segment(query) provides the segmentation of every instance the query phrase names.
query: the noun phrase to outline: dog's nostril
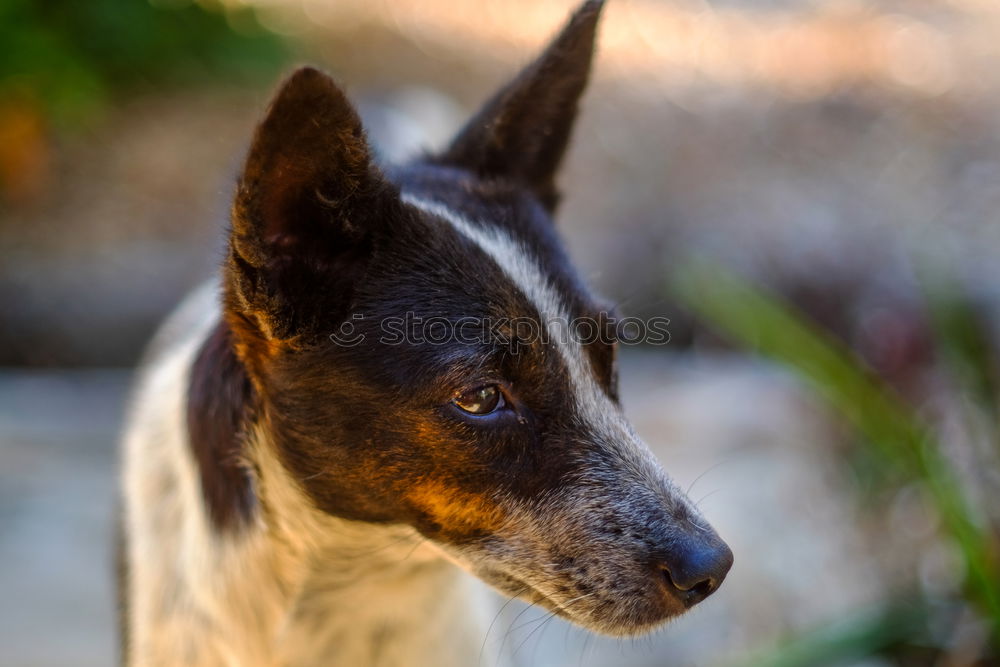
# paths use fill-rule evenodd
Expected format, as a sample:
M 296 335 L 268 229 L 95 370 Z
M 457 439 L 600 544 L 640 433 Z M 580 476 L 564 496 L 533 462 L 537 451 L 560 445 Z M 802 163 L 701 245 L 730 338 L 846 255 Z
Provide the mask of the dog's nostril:
M 726 576 L 733 562 L 732 551 L 723 543 L 717 543 L 707 547 L 703 545 L 696 547 L 690 546 L 686 549 L 675 549 L 672 557 L 658 566 L 665 583 L 666 591 L 689 607 L 700 602 L 717 590 Z
M 701 601 L 710 595 L 714 591 L 717 586 L 716 582 L 710 578 L 701 580 L 691 585 L 679 584 L 674 579 L 667 567 L 661 565 L 661 571 L 669 589 L 675 591 L 675 594 L 679 594 L 686 604 L 691 605 Z
M 713 580 L 702 580 L 688 590 L 689 597 L 694 601 L 700 601 L 707 597 L 715 590 L 715 584 Z

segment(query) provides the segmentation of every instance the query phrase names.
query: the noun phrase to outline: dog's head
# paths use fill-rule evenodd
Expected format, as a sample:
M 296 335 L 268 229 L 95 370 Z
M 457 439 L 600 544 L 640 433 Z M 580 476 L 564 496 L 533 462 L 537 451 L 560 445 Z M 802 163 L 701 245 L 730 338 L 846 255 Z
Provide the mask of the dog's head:
M 588 76 L 600 2 L 587 2 L 539 59 L 489 101 L 444 152 L 384 171 L 374 164 L 359 118 L 344 95 L 328 77 L 313 69 L 300 69 L 286 81 L 256 132 L 236 196 L 225 276 L 225 315 L 232 340 L 258 397 L 260 414 L 284 468 L 321 512 L 359 521 L 410 524 L 475 574 L 504 592 L 534 600 L 590 629 L 615 634 L 639 633 L 701 601 L 720 585 L 732 562 L 731 552 L 667 476 L 627 423 L 618 400 L 612 315 L 584 286 L 563 253 L 552 218 L 558 200 L 554 180 Z M 577 337 L 567 324 L 582 317 L 601 334 Z

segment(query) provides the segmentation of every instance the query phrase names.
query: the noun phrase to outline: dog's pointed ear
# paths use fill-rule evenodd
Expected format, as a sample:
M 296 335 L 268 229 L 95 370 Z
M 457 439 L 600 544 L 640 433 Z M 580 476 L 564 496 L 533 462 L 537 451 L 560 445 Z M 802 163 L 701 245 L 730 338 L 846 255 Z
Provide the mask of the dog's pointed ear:
M 232 212 L 227 263 L 224 270 L 227 316 L 265 341 L 299 339 L 322 320 L 324 325 L 349 309 L 355 284 L 364 273 L 372 248 L 374 229 L 392 217 L 399 207 L 398 191 L 389 185 L 373 162 L 360 119 L 342 91 L 328 76 L 313 68 L 301 68 L 284 82 L 255 133 L 239 182 Z
M 589 0 L 578 9 L 561 32 L 541 55 L 485 104 L 442 154 L 432 158 L 433 162 L 466 168 L 485 178 L 507 178 L 529 188 L 549 211 L 554 210 L 559 199 L 554 180 L 569 141 L 580 98 L 589 78 L 598 20 L 604 0 Z

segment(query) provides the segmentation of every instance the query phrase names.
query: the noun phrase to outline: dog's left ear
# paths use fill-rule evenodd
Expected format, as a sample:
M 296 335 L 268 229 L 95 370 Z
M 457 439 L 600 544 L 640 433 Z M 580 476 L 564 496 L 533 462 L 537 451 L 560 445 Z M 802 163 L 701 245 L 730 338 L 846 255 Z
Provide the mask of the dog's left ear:
M 466 168 L 484 178 L 509 179 L 530 189 L 550 213 L 555 209 L 559 197 L 554 180 L 569 141 L 580 98 L 589 78 L 598 20 L 604 0 L 589 0 L 578 9 L 565 27 L 538 59 L 525 68 L 519 75 L 485 104 L 441 155 L 432 158 L 433 162 Z

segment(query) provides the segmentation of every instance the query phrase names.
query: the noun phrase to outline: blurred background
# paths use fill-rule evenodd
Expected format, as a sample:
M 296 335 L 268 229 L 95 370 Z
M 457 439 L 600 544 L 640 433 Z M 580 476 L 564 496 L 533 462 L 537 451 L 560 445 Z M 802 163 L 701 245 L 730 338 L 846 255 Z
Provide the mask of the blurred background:
M 737 563 L 720 593 L 652 638 L 621 641 L 593 637 L 528 608 L 509 610 L 485 640 L 487 658 L 502 647 L 534 665 L 1000 665 L 1000 45 L 1000 4 L 994 0 L 609 0 L 595 70 L 563 177 L 562 233 L 585 276 L 628 315 L 670 317 L 672 340 L 666 347 L 625 349 L 622 372 L 624 402 L 639 431 L 734 549 Z M 537 52 L 574 6 L 574 0 L 5 0 L 0 6 L 0 590 L 0 665 L 109 665 L 115 658 L 109 541 L 116 482 L 116 438 L 132 367 L 158 321 L 185 292 L 214 272 L 238 164 L 254 124 L 281 73 L 299 61 L 321 64 L 347 87 L 387 161 L 439 145 L 482 100 Z

